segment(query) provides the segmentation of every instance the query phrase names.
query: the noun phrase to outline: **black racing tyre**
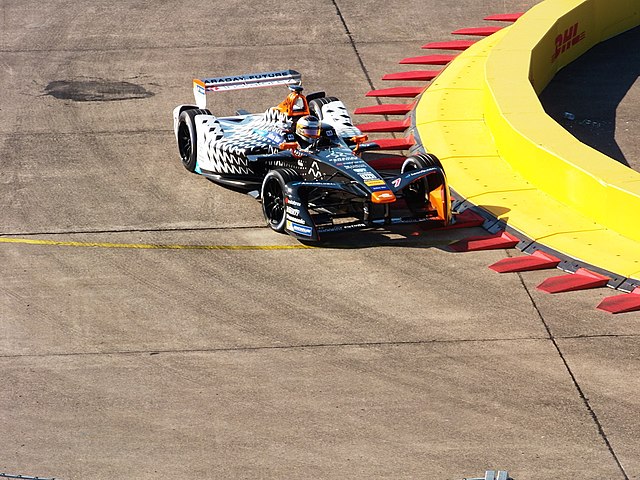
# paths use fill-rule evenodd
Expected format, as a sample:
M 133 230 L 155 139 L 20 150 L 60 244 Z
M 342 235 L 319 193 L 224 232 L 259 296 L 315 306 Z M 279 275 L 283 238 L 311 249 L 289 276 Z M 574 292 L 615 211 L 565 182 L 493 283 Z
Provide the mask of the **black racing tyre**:
M 178 123 L 177 138 L 179 153 L 183 164 L 186 169 L 191 172 L 195 172 L 197 156 L 197 139 L 195 125 L 195 116 L 203 114 L 211 115 L 210 111 L 206 109 L 198 109 L 192 108 L 183 111 L 180 115 Z
M 405 163 L 410 160 L 415 160 L 421 162 L 424 166 L 420 168 L 438 167 L 443 170 L 443 167 L 440 161 L 434 154 L 427 153 L 425 154 L 419 154 L 408 157 L 405 161 Z
M 319 120 L 323 121 L 322 114 L 322 106 L 331 102 L 338 101 L 338 98 L 334 97 L 323 97 L 315 99 L 309 101 L 309 108 L 310 114 L 316 116 Z
M 425 154 L 418 154 L 407 158 L 401 168 L 401 172 L 422 168 L 437 167 L 444 173 L 444 169 L 439 159 L 433 154 L 427 153 Z M 429 186 L 431 191 L 443 184 L 444 179 L 440 176 L 435 177 L 431 175 Z
M 284 168 L 272 170 L 268 172 L 263 181 L 261 190 L 262 206 L 263 214 L 268 226 L 273 230 L 280 233 L 284 233 L 286 221 L 285 188 L 287 183 L 301 179 L 300 175 L 293 169 Z
M 408 207 L 412 212 L 417 213 L 424 211 L 429 205 L 428 193 L 443 184 L 443 178 L 439 175 L 431 175 L 428 177 L 412 183 L 403 189 L 403 194 Z M 407 158 L 404 162 L 401 168 L 401 173 L 425 168 L 436 167 L 442 168 L 441 162 L 434 154 L 419 154 Z

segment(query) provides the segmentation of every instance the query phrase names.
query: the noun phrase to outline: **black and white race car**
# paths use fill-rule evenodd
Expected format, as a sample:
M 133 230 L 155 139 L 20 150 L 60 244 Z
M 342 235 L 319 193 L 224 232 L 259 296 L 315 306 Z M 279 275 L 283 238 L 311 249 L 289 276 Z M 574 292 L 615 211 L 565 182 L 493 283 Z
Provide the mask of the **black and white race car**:
M 176 107 L 173 112 L 175 133 L 183 165 L 190 171 L 201 175 L 217 183 L 243 190 L 262 201 L 262 208 L 267 224 L 276 232 L 285 232 L 301 240 L 320 242 L 328 233 L 414 222 L 430 222 L 436 225 L 447 225 L 451 219 L 451 200 L 445 173 L 437 158 L 429 153 L 407 157 L 399 171 L 376 170 L 361 157 L 363 151 L 376 148 L 353 124 L 345 106 L 340 100 L 320 92 L 305 96 L 302 92 L 300 73 L 292 70 L 193 80 L 196 105 L 187 104 Z M 287 84 L 290 92 L 283 102 L 263 113 L 252 114 L 240 110 L 235 116 L 217 117 L 206 109 L 206 92 L 262 87 Z M 299 126 L 314 123 L 318 121 L 319 129 L 310 139 Z

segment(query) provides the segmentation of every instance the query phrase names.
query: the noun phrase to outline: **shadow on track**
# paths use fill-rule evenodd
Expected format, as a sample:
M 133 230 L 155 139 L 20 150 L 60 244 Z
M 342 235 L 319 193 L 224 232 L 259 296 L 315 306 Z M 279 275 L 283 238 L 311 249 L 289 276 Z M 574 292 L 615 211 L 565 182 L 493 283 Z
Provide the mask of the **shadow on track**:
M 394 225 L 367 228 L 360 230 L 325 234 L 320 242 L 310 242 L 297 240 L 303 245 L 324 249 L 359 249 L 381 247 L 431 248 L 437 248 L 448 251 L 448 245 L 465 237 L 485 233 L 481 228 L 468 227 L 440 229 L 442 222 L 431 221 L 412 224 Z M 376 170 L 390 172 L 399 171 L 402 164 L 406 157 L 398 154 L 378 152 L 365 152 L 362 157 Z M 232 185 L 219 183 L 213 179 L 208 179 L 217 188 L 221 188 L 244 195 L 248 193 L 247 187 L 236 187 Z M 259 200 L 256 204 L 256 208 L 260 208 Z
M 546 112 L 580 141 L 625 165 L 630 166 L 615 137 L 616 131 L 616 110 L 640 75 L 640 26 L 597 45 L 559 72 L 539 97 Z M 570 119 L 565 117 L 565 112 L 572 114 L 574 118 Z

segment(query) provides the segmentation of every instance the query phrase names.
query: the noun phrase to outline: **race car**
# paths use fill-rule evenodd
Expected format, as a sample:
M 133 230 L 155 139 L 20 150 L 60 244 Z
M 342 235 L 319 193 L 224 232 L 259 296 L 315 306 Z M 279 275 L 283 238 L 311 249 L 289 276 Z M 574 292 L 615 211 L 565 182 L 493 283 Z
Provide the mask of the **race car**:
M 430 222 L 435 225 L 447 225 L 451 220 L 450 194 L 445 173 L 438 159 L 432 154 L 419 154 L 408 157 L 399 170 L 376 170 L 361 157 L 364 151 L 379 148 L 355 127 L 343 102 L 322 92 L 304 95 L 299 72 L 292 70 L 192 80 L 196 104 L 179 105 L 173 112 L 175 134 L 181 159 L 186 169 L 221 184 L 245 191 L 262 202 L 262 209 L 267 225 L 276 232 L 287 233 L 301 240 L 313 242 L 324 240 L 329 233 L 415 222 Z M 289 93 L 280 104 L 261 113 L 250 113 L 240 109 L 235 116 L 217 117 L 206 108 L 206 93 L 279 85 L 289 86 Z

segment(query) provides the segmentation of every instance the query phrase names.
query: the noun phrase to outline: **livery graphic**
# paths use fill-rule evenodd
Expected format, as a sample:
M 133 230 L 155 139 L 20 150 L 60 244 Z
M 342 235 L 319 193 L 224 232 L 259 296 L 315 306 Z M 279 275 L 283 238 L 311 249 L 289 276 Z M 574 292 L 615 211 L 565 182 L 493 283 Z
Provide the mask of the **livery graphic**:
M 301 74 L 292 70 L 199 79 L 193 81 L 194 105 L 180 105 L 173 110 L 174 129 L 182 162 L 186 169 L 220 184 L 242 190 L 261 200 L 263 213 L 268 226 L 277 232 L 285 232 L 304 241 L 320 241 L 326 234 L 414 222 L 430 222 L 439 226 L 448 223 L 451 218 L 450 196 L 445 174 L 439 161 L 432 155 L 416 155 L 406 160 L 399 171 L 377 171 L 362 158 L 362 152 L 379 147 L 374 143 L 366 143 L 367 139 L 353 123 L 344 104 L 335 97 L 328 97 L 322 92 L 305 95 L 300 84 Z M 217 91 L 285 85 L 290 91 L 283 101 L 261 113 L 238 112 L 236 116 L 218 117 L 206 108 L 206 94 Z
M 568 28 L 562 33 L 555 38 L 555 49 L 550 62 L 553 63 L 558 59 L 558 57 L 569 49 L 585 39 L 586 35 L 586 31 L 578 32 L 579 28 L 579 24 L 577 21 L 575 24 Z

